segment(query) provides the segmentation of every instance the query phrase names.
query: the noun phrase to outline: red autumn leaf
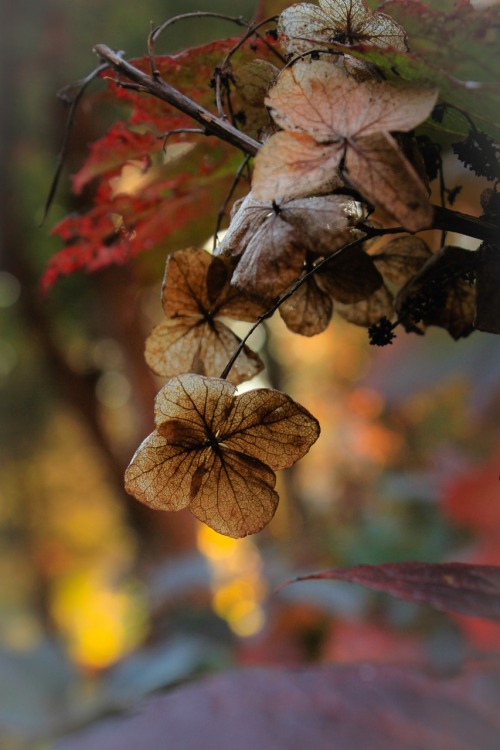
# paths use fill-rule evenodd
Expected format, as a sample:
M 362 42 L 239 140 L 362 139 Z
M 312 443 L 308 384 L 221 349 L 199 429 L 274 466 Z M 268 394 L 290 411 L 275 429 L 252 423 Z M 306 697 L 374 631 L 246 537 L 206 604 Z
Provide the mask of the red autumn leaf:
M 218 40 L 171 55 L 155 55 L 155 64 L 161 77 L 173 85 L 179 91 L 210 111 L 216 112 L 214 90 L 209 84 L 227 54 L 241 41 L 238 37 Z M 113 100 L 119 99 L 129 103 L 133 106 L 129 121 L 133 125 L 147 126 L 159 135 L 174 129 L 193 126 L 192 120 L 186 115 L 171 107 L 161 100 L 120 86 L 121 77 L 115 72 L 108 69 L 101 75 L 108 81 Z M 234 75 L 238 78 L 246 66 L 254 61 L 275 62 L 276 58 L 263 41 L 257 38 L 252 38 L 244 42 L 232 56 L 230 69 L 224 71 L 231 86 L 229 78 Z M 250 127 L 239 118 L 239 128 L 253 135 L 252 128 L 252 120 L 260 106 L 247 101 L 243 102 L 236 89 L 236 97 L 231 111 L 237 116 L 242 109 L 246 114 Z M 131 59 L 130 63 L 142 71 L 150 73 L 151 66 L 149 57 Z M 174 137 L 184 139 L 183 135 Z
M 145 439 L 134 455 L 125 475 L 125 489 L 140 501 L 155 509 L 176 511 L 188 506 L 196 517 L 218 532 L 236 538 L 259 532 L 273 518 L 279 499 L 274 489 L 276 479 L 274 471 L 291 466 L 308 451 L 319 435 L 319 424 L 311 414 L 285 394 L 269 389 L 257 389 L 235 396 L 235 387 L 226 381 L 189 374 L 170 379 L 157 396 L 155 403 L 155 431 Z
M 406 50 L 406 36 L 402 27 L 385 14 L 378 12 L 372 13 L 363 0 L 319 0 L 319 7 L 308 3 L 295 4 L 283 11 L 279 18 L 278 31 L 281 40 L 287 52 L 296 55 L 312 49 L 322 49 L 322 43 L 336 41 L 344 45 L 368 44 L 380 47 L 390 47 L 394 49 Z
M 417 231 L 431 224 L 432 212 L 426 189 L 414 168 L 399 148 L 390 131 L 409 131 L 425 120 L 431 112 L 437 97 L 437 90 L 409 84 L 382 82 L 373 79 L 360 81 L 332 63 L 324 61 L 300 62 L 284 70 L 266 102 L 276 123 L 286 131 L 271 137 L 257 155 L 252 191 L 258 199 L 265 200 L 272 192 L 274 199 L 309 194 L 325 190 L 328 182 L 339 178 L 337 173 L 340 168 L 344 178 L 368 201 L 384 209 L 410 231 Z M 303 179 L 297 184 L 299 174 Z
M 500 685 L 498 665 L 472 667 L 449 679 L 436 679 L 415 669 L 365 663 L 360 665 L 325 665 L 292 669 L 256 668 L 215 675 L 146 700 L 125 717 L 111 717 L 58 742 L 53 750 L 162 750 L 168 748 L 190 750 L 349 750 L 498 750 Z
M 132 130 L 122 121 L 118 121 L 108 130 L 107 134 L 92 144 L 84 166 L 72 179 L 73 192 L 79 194 L 88 182 L 95 178 L 106 176 L 108 179 L 120 173 L 126 163 L 132 162 L 141 164 L 145 170 L 150 166 L 153 153 L 161 149 L 161 143 L 151 131 L 137 132 Z
M 461 563 L 446 563 L 434 564 L 411 562 L 409 563 L 390 563 L 378 565 L 361 565 L 350 568 L 337 568 L 298 577 L 294 581 L 315 580 L 340 580 L 360 584 L 368 588 L 385 592 L 402 599 L 427 604 L 442 611 L 459 613 L 473 617 L 483 617 L 491 619 L 500 619 L 500 567 L 494 566 L 472 565 Z
M 211 377 L 218 377 L 241 341 L 220 319 L 221 316 L 254 322 L 265 310 L 261 306 L 245 297 L 241 292 L 230 285 L 231 271 L 230 264 L 222 259 L 212 257 L 206 250 L 189 248 L 170 255 L 167 261 L 162 291 L 162 301 L 166 319 L 155 327 L 146 341 L 145 356 L 147 363 L 156 374 L 167 378 L 188 372 L 197 373 Z M 245 346 L 233 367 L 228 378 L 231 383 L 238 384 L 254 376 L 264 367 L 258 356 Z
M 139 190 L 115 195 L 112 186 L 104 179 L 97 190 L 92 208 L 85 213 L 69 215 L 51 231 L 64 240 L 66 246 L 50 259 L 41 282 L 44 291 L 48 291 L 58 278 L 79 270 L 93 271 L 111 264 L 123 264 L 143 252 L 159 246 L 166 250 L 194 244 L 206 239 L 213 230 L 217 213 L 227 194 L 233 173 L 240 160 L 228 146 L 208 137 L 184 154 L 153 171 Z

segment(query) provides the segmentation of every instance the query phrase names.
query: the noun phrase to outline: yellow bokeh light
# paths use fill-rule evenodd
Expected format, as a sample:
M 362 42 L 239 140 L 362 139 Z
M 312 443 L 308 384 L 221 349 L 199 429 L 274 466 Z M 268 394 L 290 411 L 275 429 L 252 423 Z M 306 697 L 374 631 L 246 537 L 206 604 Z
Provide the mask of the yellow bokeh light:
M 52 605 L 52 613 L 66 641 L 68 650 L 73 659 L 84 666 L 97 669 L 107 667 L 132 650 L 140 643 L 146 634 L 147 626 L 145 607 L 138 588 L 127 584 L 111 584 L 102 571 L 79 571 L 67 576 L 58 586 L 54 593 Z
M 227 620 L 232 630 L 240 637 L 249 637 L 255 635 L 263 628 L 265 621 L 265 617 L 263 609 L 253 601 L 243 600 L 239 602 L 229 611 Z
M 215 612 L 226 621 L 234 633 L 242 638 L 256 634 L 264 626 L 265 614 L 261 605 L 267 591 L 261 571 L 261 557 L 255 544 L 248 538 L 235 540 L 220 534 L 201 524 L 198 531 L 198 547 L 207 559 L 212 571 L 213 607 Z

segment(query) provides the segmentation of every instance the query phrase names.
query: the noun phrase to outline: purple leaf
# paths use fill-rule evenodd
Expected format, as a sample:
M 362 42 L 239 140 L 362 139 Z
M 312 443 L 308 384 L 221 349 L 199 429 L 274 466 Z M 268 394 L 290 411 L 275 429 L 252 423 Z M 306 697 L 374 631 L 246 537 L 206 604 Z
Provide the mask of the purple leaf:
M 290 582 L 317 579 L 342 580 L 363 585 L 368 588 L 386 592 L 392 595 L 409 601 L 425 603 L 437 609 L 469 616 L 500 620 L 500 567 L 457 563 L 430 564 L 418 562 L 390 563 L 376 565 L 361 565 L 349 568 L 336 568 L 299 577 Z

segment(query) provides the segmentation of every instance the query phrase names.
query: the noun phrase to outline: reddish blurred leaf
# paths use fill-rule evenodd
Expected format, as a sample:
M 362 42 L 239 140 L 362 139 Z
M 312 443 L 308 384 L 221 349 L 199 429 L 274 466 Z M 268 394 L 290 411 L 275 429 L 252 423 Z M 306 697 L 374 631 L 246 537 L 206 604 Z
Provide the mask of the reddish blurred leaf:
M 129 129 L 123 121 L 117 121 L 108 131 L 106 135 L 96 141 L 91 145 L 88 157 L 83 168 L 73 177 L 72 181 L 74 193 L 79 194 L 88 182 L 97 177 L 105 176 L 110 178 L 121 173 L 124 165 L 132 161 L 141 164 L 145 170 L 150 166 L 153 153 L 161 149 L 161 143 L 151 131 L 137 132 Z
M 51 258 L 42 279 L 42 287 L 46 292 L 59 277 L 81 270 L 93 271 L 113 263 L 125 263 L 143 251 L 150 250 L 161 243 L 166 250 L 202 242 L 213 232 L 217 212 L 224 200 L 240 159 L 228 146 L 214 139 L 207 139 L 163 165 L 149 172 L 139 189 L 114 195 L 113 187 L 104 179 L 96 194 L 93 207 L 85 213 L 68 215 L 52 231 L 64 240 L 66 246 Z
M 394 596 L 410 601 L 425 603 L 437 609 L 449 612 L 455 612 L 473 617 L 483 617 L 491 619 L 500 619 L 500 566 L 478 566 L 459 563 L 430 564 L 414 562 L 412 563 L 390 563 L 378 565 L 362 565 L 350 568 L 337 568 L 299 577 L 289 582 L 318 579 L 333 580 L 341 580 L 360 584 L 372 589 L 387 592 Z
M 136 452 L 126 472 L 125 479 L 127 491 L 142 502 L 156 509 L 176 511 L 188 506 L 196 517 L 220 533 L 237 538 L 260 531 L 273 518 L 279 499 L 274 489 L 276 478 L 273 471 L 291 466 L 308 451 L 319 435 L 319 423 L 309 412 L 283 393 L 268 389 L 257 389 L 235 396 L 235 387 L 226 381 L 189 374 L 173 378 L 160 390 L 155 402 L 155 422 L 157 429 L 145 439 Z
M 56 744 L 55 750 L 157 750 L 168 748 L 183 750 L 255 750 L 356 750 L 498 750 L 500 723 L 498 708 L 500 697 L 500 673 L 496 667 L 470 669 L 454 679 L 438 680 L 414 670 L 370 664 L 297 668 L 293 670 L 256 668 L 218 675 L 148 700 L 127 717 L 108 719 Z
M 127 124 L 119 121 L 100 139 L 92 145 L 87 161 L 73 179 L 74 192 L 80 192 L 93 178 L 100 178 L 92 206 L 85 214 L 67 216 L 53 231 L 65 240 L 66 246 L 51 258 L 42 280 L 42 287 L 46 292 L 59 277 L 82 269 L 92 271 L 113 263 L 123 263 L 162 242 L 167 249 L 201 243 L 211 234 L 217 214 L 242 158 L 225 144 L 215 139 L 196 136 L 192 146 L 184 150 L 175 141 L 185 141 L 186 134 L 175 134 L 167 141 L 166 157 L 162 152 L 164 144 L 158 137 L 174 129 L 192 127 L 192 120 L 160 100 L 120 85 L 120 75 L 108 69 L 102 75 L 108 80 L 111 97 L 132 104 L 132 111 Z M 215 110 L 215 94 L 209 84 L 216 68 L 239 39 L 225 39 L 174 55 L 155 58 L 159 73 L 181 91 L 208 109 Z M 246 41 L 232 58 L 230 66 L 225 72 L 228 81 L 233 70 L 245 69 L 257 57 L 264 61 L 273 54 L 260 39 Z M 245 131 L 244 118 L 248 120 L 250 129 L 256 126 L 256 112 L 262 113 L 262 107 L 248 100 L 243 103 L 233 84 L 231 93 L 223 96 L 231 98 L 231 109 L 237 116 L 240 103 L 244 110 L 238 126 Z M 122 179 L 124 167 L 131 163 L 144 170 L 138 187 L 131 187 Z M 137 68 L 150 72 L 149 57 L 131 61 Z M 264 96 L 263 79 L 269 80 L 270 74 L 267 68 L 267 75 L 261 75 L 260 97 Z
M 355 619 L 335 618 L 332 623 L 330 633 L 326 640 L 322 654 L 322 659 L 328 662 L 355 664 L 365 663 L 394 664 L 409 666 L 422 667 L 426 663 L 425 642 L 417 632 L 407 633 L 391 626 L 386 622 L 363 621 Z
M 477 466 L 470 467 L 447 486 L 444 493 L 443 506 L 446 513 L 456 524 L 474 530 L 483 536 L 494 540 L 500 554 L 500 453 L 497 451 L 488 462 Z
M 224 316 L 241 320 L 254 321 L 265 311 L 261 306 L 245 297 L 242 292 L 230 285 L 231 269 L 229 259 L 213 258 L 206 250 L 190 248 L 173 253 L 167 260 L 162 292 L 162 301 L 166 319 L 155 327 L 146 341 L 145 357 L 148 364 L 156 374 L 166 378 L 188 372 L 197 373 L 211 377 L 218 377 L 241 341 L 219 318 Z M 245 346 L 228 376 L 229 381 L 238 384 L 254 376 L 264 367 L 258 355 Z
M 209 82 L 213 81 L 216 69 L 220 66 L 228 52 L 239 42 L 240 38 L 236 37 L 216 41 L 186 50 L 172 56 L 155 56 L 155 63 L 161 77 L 173 85 L 179 91 L 210 111 L 215 111 L 215 93 Z M 117 98 L 132 104 L 133 108 L 129 120 L 132 125 L 145 125 L 153 129 L 159 134 L 183 127 L 192 127 L 192 120 L 187 116 L 174 109 L 161 100 L 147 94 L 139 93 L 120 86 L 120 75 L 113 71 L 107 70 L 102 74 L 108 81 L 113 99 Z M 257 38 L 253 38 L 246 41 L 232 56 L 229 69 L 223 71 L 227 78 L 228 74 L 239 76 L 244 67 L 256 60 L 276 62 L 276 58 L 263 41 Z M 131 65 L 150 74 L 150 59 L 145 57 L 130 60 Z M 252 119 L 249 109 L 261 108 L 256 104 L 245 101 L 248 120 Z M 249 132 L 244 122 L 240 122 L 239 126 L 244 132 Z M 238 105 L 230 108 L 234 113 L 238 113 Z

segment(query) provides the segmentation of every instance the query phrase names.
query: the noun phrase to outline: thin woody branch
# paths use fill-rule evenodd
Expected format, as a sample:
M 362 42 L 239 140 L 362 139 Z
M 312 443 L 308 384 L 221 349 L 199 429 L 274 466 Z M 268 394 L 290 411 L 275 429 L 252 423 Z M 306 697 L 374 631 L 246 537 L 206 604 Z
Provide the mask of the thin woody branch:
M 261 144 L 236 128 L 227 121 L 216 116 L 190 99 L 166 82 L 155 77 L 148 75 L 120 57 L 119 55 L 104 44 L 99 44 L 94 47 L 94 51 L 102 60 L 140 86 L 142 90 L 164 101 L 190 117 L 201 125 L 207 134 L 216 136 L 251 156 L 257 153 Z
M 232 124 L 205 109 L 163 80 L 145 73 L 128 62 L 104 44 L 98 44 L 93 48 L 101 60 L 139 86 L 144 91 L 164 101 L 190 117 L 201 125 L 205 134 L 216 136 L 250 156 L 255 156 L 261 147 L 261 143 L 235 128 Z M 432 224 L 428 229 L 439 229 L 458 233 L 491 243 L 498 244 L 500 232 L 497 226 L 474 217 L 438 206 L 434 206 L 434 218 Z

